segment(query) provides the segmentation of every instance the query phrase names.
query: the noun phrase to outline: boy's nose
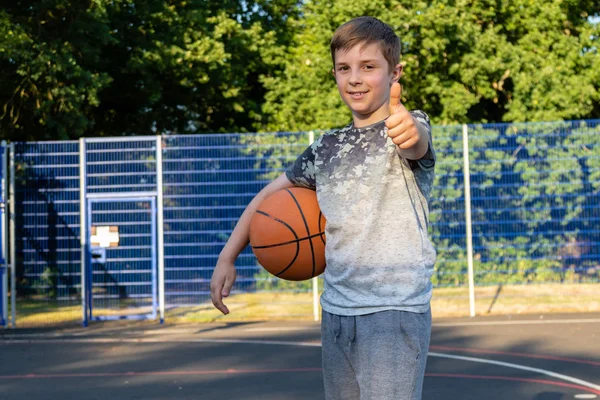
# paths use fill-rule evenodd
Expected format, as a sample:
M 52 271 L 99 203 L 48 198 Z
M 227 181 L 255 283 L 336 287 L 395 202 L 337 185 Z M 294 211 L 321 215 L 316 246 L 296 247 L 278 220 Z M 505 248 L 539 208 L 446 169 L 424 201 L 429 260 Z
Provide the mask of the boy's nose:
M 350 76 L 349 83 L 352 85 L 360 84 L 362 81 L 359 71 L 352 71 L 351 75 Z

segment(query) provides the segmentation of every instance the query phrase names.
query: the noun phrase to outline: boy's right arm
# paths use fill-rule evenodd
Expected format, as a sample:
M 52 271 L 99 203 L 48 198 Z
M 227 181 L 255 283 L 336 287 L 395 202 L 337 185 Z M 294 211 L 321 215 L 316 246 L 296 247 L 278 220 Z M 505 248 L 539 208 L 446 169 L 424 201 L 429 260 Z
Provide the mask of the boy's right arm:
M 227 316 L 229 310 L 223 302 L 223 297 L 228 297 L 236 278 L 236 274 L 234 263 L 238 256 L 249 243 L 249 234 L 250 222 L 253 215 L 262 201 L 267 197 L 277 191 L 295 186 L 284 173 L 264 187 L 253 199 L 248 205 L 237 223 L 229 239 L 220 254 L 212 276 L 210 285 L 211 299 L 214 306 Z

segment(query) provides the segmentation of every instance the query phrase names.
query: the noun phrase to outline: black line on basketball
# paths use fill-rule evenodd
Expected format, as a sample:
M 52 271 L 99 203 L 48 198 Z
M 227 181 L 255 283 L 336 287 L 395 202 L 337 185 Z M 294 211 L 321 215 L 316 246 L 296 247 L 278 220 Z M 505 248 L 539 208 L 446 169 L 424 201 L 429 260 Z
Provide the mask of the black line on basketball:
M 293 228 L 289 224 L 284 221 L 265 212 L 260 210 L 258 210 L 255 212 L 280 223 L 287 227 L 292 233 L 296 239 L 299 239 L 298 235 L 296 233 Z
M 258 210 L 255 212 L 280 223 L 287 227 L 292 233 L 296 239 L 290 243 L 296 243 L 296 252 L 294 257 L 290 263 L 283 270 L 276 274 L 273 275 L 279 276 L 288 270 L 293 264 L 298 257 L 300 249 L 300 240 L 298 236 L 294 230 L 289 224 L 284 221 L 269 214 L 261 210 Z M 259 248 L 261 247 L 255 246 L 251 246 L 254 248 Z
M 252 246 L 252 248 L 258 249 L 262 249 L 276 247 L 294 243 L 299 242 L 320 236 L 322 238 L 323 234 L 322 231 L 321 233 L 315 234 L 304 238 L 300 238 L 288 241 L 270 245 L 256 246 Z
M 324 233 L 322 233 L 319 235 L 321 238 L 321 240 L 325 246 L 326 244 L 326 238 Z
M 297 206 L 303 221 L 306 228 L 307 234 L 310 238 L 311 233 L 309 228 L 308 223 L 301 207 L 298 201 L 294 195 L 289 189 L 285 189 L 290 195 L 296 204 Z M 309 240 L 310 248 L 311 248 L 312 268 L 312 275 L 314 278 L 316 267 L 315 254 L 314 247 L 312 241 L 313 240 Z
M 290 263 L 281 271 L 279 273 L 275 274 L 275 276 L 279 276 L 287 271 L 294 263 L 298 257 L 300 250 L 300 243 L 298 240 L 296 243 L 296 252 L 294 257 Z
M 324 233 L 325 226 L 321 226 L 321 217 L 323 216 L 322 211 L 320 211 L 319 216 L 319 223 L 318 223 L 321 239 L 324 245 L 325 244 L 326 244 Z

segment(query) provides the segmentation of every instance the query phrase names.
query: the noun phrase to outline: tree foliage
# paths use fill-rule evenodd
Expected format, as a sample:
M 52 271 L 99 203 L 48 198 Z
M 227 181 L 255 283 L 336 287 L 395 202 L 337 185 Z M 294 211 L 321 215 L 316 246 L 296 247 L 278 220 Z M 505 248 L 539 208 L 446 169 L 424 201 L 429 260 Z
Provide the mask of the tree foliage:
M 106 136 L 160 133 L 181 133 L 209 131 L 249 131 L 262 117 L 261 109 L 265 91 L 258 79 L 273 68 L 267 56 L 285 44 L 290 36 L 286 27 L 288 16 L 296 12 L 296 0 L 219 1 L 195 0 L 44 0 L 33 2 L 22 0 L 5 0 L 0 15 L 0 67 L 4 73 L 0 79 L 1 125 L 4 137 L 16 140 L 76 138 L 82 136 Z
M 598 52 L 600 25 L 591 21 L 590 16 L 600 13 L 600 5 L 594 1 L 558 0 L 539 2 L 528 0 L 454 0 L 412 1 L 328 0 L 306 2 L 301 19 L 294 20 L 294 45 L 288 48 L 283 71 L 265 81 L 268 90 L 265 111 L 271 115 L 270 128 L 291 130 L 324 129 L 340 126 L 351 119 L 335 92 L 331 70 L 328 41 L 336 27 L 351 18 L 363 15 L 373 15 L 392 25 L 401 38 L 403 49 L 404 76 L 402 80 L 407 107 L 426 110 L 436 124 L 558 120 L 600 117 L 600 56 Z
M 591 17 L 599 15 L 600 4 L 592 0 L 551 0 L 543 2 L 528 0 L 394 0 L 226 0 L 217 2 L 206 0 L 0 0 L 0 127 L 4 138 L 15 140 L 72 139 L 84 136 L 108 136 L 162 133 L 293 131 L 335 128 L 351 119 L 334 86 L 328 44 L 333 31 L 342 23 L 359 15 L 373 15 L 391 24 L 402 38 L 405 73 L 403 80 L 406 106 L 426 110 L 436 124 L 584 119 L 600 117 L 600 56 L 598 52 L 600 25 Z

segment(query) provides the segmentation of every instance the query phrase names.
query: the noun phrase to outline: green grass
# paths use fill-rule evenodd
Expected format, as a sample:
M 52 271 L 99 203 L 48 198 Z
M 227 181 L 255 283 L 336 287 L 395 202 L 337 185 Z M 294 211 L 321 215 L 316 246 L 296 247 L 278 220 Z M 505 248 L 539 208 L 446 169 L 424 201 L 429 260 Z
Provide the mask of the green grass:
M 593 284 L 556 284 L 497 286 L 479 287 L 475 289 L 476 315 L 496 315 L 553 313 L 592 312 L 600 311 L 600 283 Z M 253 293 L 233 295 L 225 301 L 231 311 L 230 315 L 224 316 L 208 302 L 194 307 L 183 307 L 166 310 L 166 320 L 170 323 L 202 323 L 218 321 L 294 320 L 313 320 L 312 293 Z M 54 302 L 29 300 L 17 300 L 17 323 L 19 327 L 30 327 L 71 324 L 79 324 L 81 320 L 81 304 L 73 304 L 60 306 Z M 469 316 L 468 288 L 440 288 L 434 290 L 432 302 L 432 313 L 434 318 Z M 139 312 L 140 308 L 125 308 L 122 302 L 121 309 L 102 310 L 103 315 L 113 315 Z

